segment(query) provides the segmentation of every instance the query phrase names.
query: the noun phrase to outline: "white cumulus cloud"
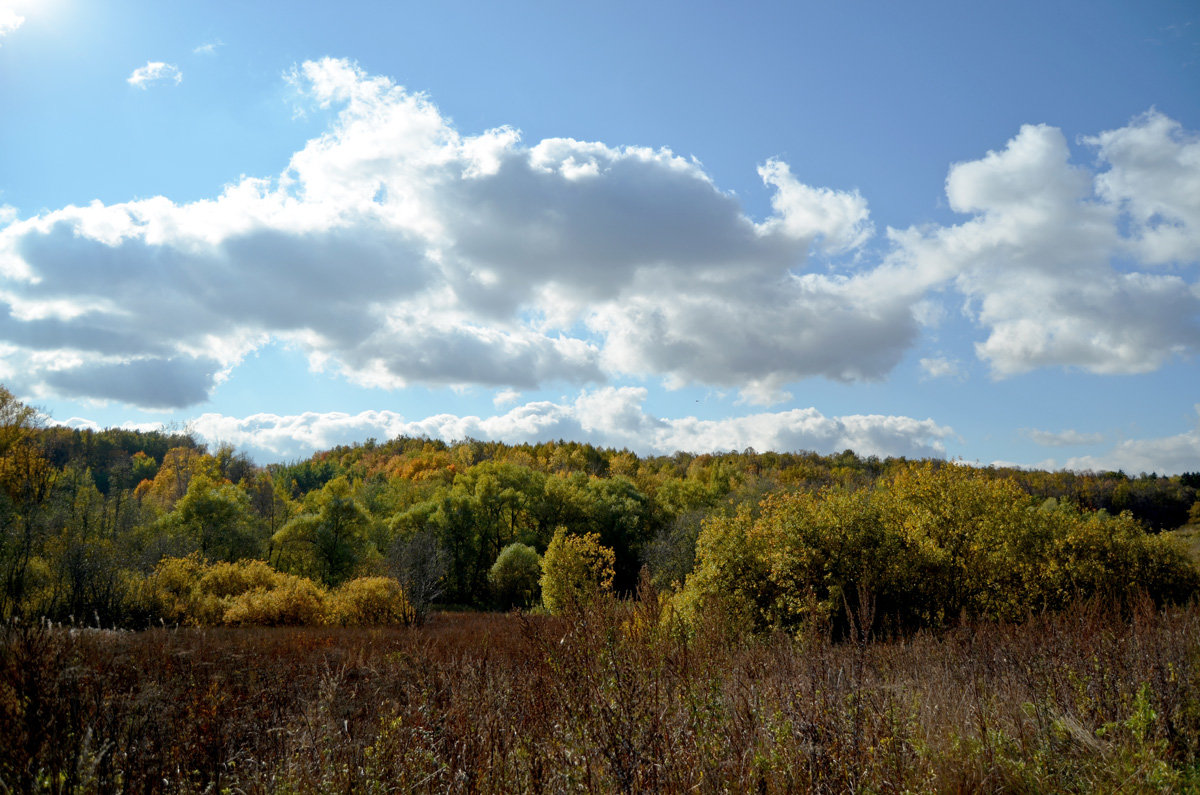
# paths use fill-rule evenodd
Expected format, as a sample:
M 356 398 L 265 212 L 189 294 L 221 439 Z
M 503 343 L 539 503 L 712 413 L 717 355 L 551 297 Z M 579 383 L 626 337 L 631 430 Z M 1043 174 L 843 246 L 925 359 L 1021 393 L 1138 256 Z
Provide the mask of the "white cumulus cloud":
M 136 68 L 126 80 L 129 84 L 139 88 L 146 89 L 149 85 L 157 83 L 170 83 L 179 84 L 182 80 L 182 73 L 175 65 L 162 62 L 148 61 L 144 66 Z
M 1129 242 L 1135 253 L 1148 263 L 1193 262 L 1200 258 L 1200 137 L 1185 131 L 1179 123 L 1156 111 L 1150 111 L 1127 126 L 1087 139 L 1098 151 L 1100 158 L 1111 166 L 1096 178 L 1097 190 L 1104 199 L 1128 212 L 1134 226 L 1134 234 Z
M 751 415 L 718 420 L 656 418 L 645 411 L 646 389 L 630 387 L 605 387 L 580 393 L 572 402 L 532 402 L 489 417 L 437 415 L 413 421 L 391 411 L 368 411 L 353 415 L 342 413 L 308 413 L 287 416 L 260 414 L 239 418 L 210 413 L 199 416 L 188 427 L 208 443 L 227 442 L 250 452 L 261 461 L 284 460 L 305 456 L 317 450 L 374 437 L 384 439 L 400 435 L 423 436 L 451 441 L 472 437 L 518 443 L 565 438 L 632 450 L 640 454 L 669 454 L 677 451 L 710 452 L 752 447 L 759 450 L 811 450 L 829 454 L 849 448 L 864 455 L 924 457 L 945 455 L 943 440 L 953 435 L 953 430 L 935 422 L 897 416 L 857 415 L 830 418 L 813 408 Z
M 904 295 L 880 295 L 855 274 L 807 274 L 804 261 L 813 245 L 841 250 L 858 245 L 868 228 L 865 203 L 858 195 L 802 186 L 781 162 L 771 164 L 768 182 L 780 194 L 777 214 L 756 225 L 735 199 L 717 188 L 698 163 L 669 151 L 556 138 L 525 145 L 518 132 L 506 126 L 468 137 L 457 132 L 429 100 L 342 60 L 327 59 L 299 65 L 290 79 L 312 103 L 336 110 L 332 127 L 293 155 L 287 169 L 275 179 L 245 178 L 211 199 L 180 205 L 165 197 L 63 208 L 0 229 L 0 311 L 0 337 L 31 351 L 55 348 L 104 359 L 109 374 L 123 361 L 142 370 L 159 361 L 166 372 L 192 364 L 192 377 L 138 403 L 188 405 L 250 350 L 272 338 L 300 346 L 315 361 L 359 383 L 395 388 L 412 383 L 527 389 L 552 381 L 599 384 L 627 374 L 740 388 L 754 402 L 778 400 L 785 382 L 818 374 L 845 380 L 883 377 L 917 331 Z M 45 389 L 81 389 L 88 373 L 61 366 L 53 372 L 31 366 L 24 378 Z M 96 397 L 131 399 L 111 378 L 97 381 Z M 168 76 L 165 65 L 148 64 L 146 75 Z
M 502 389 L 493 396 L 493 404 L 497 407 L 514 403 L 521 397 L 518 391 L 510 389 Z
M 12 9 L 8 8 L 0 7 L 0 40 L 20 27 L 24 23 L 25 18 Z
M 780 160 L 759 168 L 774 211 L 759 223 L 693 159 L 662 149 L 555 138 L 527 143 L 507 125 L 470 136 L 457 130 L 428 98 L 337 58 L 301 63 L 290 76 L 303 101 L 332 111 L 330 127 L 299 149 L 279 176 L 242 178 L 211 198 L 182 204 L 165 197 L 63 207 L 0 226 L 0 337 L 22 394 L 64 394 L 160 407 L 195 405 L 251 351 L 273 341 L 296 346 L 316 365 L 372 387 L 469 386 L 525 391 L 560 382 L 580 387 L 619 383 L 630 377 L 739 390 L 741 402 L 768 405 L 787 398 L 789 384 L 811 377 L 856 381 L 884 379 L 914 344 L 939 302 L 960 298 L 983 334 L 975 349 L 998 377 L 1049 366 L 1112 374 L 1144 372 L 1200 348 L 1196 182 L 1200 174 L 1194 137 L 1155 111 L 1085 141 L 1100 161 L 1096 171 L 1073 164 L 1063 132 L 1044 125 L 1025 126 L 1000 150 L 951 168 L 946 185 L 950 207 L 967 217 L 958 225 L 889 230 L 884 259 L 873 262 L 864 245 L 874 232 L 866 200 L 856 192 L 806 185 Z M 170 64 L 151 62 L 129 78 L 133 85 L 181 78 Z M 934 358 L 922 364 L 929 375 L 948 375 L 951 362 Z
M 765 184 L 775 188 L 772 204 L 777 213 L 777 218 L 768 223 L 780 225 L 795 236 L 820 238 L 822 247 L 829 252 L 841 252 L 862 246 L 873 232 L 866 200 L 856 191 L 849 193 L 834 191 L 828 188 L 815 188 L 799 182 L 792 176 L 789 165 L 774 158 L 758 169 Z
M 1172 356 L 1193 354 L 1200 349 L 1200 289 L 1196 281 L 1196 256 L 1200 249 L 1200 231 L 1194 187 L 1200 184 L 1200 158 L 1194 141 L 1180 131 L 1178 124 L 1154 112 L 1132 120 L 1128 126 L 1086 140 L 1110 168 L 1098 175 L 1073 164 L 1063 132 L 1047 125 L 1027 125 L 1000 151 L 989 152 L 984 158 L 951 167 L 945 189 L 951 209 L 973 217 L 959 225 L 889 232 L 896 247 L 884 269 L 932 287 L 950 283 L 966 300 L 967 313 L 988 333 L 975 349 L 997 377 L 1009 376 L 1044 367 L 1073 367 L 1107 375 L 1154 371 Z M 1163 273 L 1157 266 L 1166 259 L 1181 262 L 1181 270 Z M 1132 222 L 1133 233 L 1122 232 L 1122 222 Z

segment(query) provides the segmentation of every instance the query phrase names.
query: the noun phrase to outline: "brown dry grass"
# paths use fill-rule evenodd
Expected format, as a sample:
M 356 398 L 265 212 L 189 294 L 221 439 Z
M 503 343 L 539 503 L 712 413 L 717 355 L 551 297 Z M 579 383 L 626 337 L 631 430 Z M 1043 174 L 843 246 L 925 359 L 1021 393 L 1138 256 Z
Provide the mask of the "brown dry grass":
M 604 603 L 569 618 L 484 614 L 438 614 L 422 628 L 344 628 L 171 630 L 113 633 L 8 625 L 0 638 L 0 790 L 70 792 L 849 792 L 1061 792 L 1194 790 L 1200 782 L 1200 608 L 1142 609 L 1122 618 L 1094 605 L 1016 626 L 987 625 L 899 641 L 831 644 L 822 638 L 745 638 L 716 618 L 692 635 L 659 624 L 656 601 Z

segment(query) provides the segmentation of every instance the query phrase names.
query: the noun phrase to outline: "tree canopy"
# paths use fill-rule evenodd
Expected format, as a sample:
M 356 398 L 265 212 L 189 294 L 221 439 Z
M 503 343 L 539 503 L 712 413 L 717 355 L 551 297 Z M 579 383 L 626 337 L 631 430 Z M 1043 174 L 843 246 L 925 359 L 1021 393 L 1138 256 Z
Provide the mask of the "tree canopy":
M 1199 516 L 1200 477 L 1030 471 L 798 451 L 648 456 L 564 440 L 514 445 L 468 439 L 454 443 L 411 437 L 331 448 L 302 461 L 260 467 L 228 446 L 212 451 L 186 433 L 44 427 L 36 413 L 0 386 L 0 616 L 39 615 L 126 624 L 149 618 L 140 591 L 164 560 L 196 559 L 198 566 L 254 561 L 327 590 L 358 579 L 385 576 L 399 584 L 417 621 L 435 604 L 485 608 L 536 605 L 558 609 L 585 579 L 624 597 L 635 593 L 643 572 L 685 614 L 713 604 L 764 630 L 824 622 L 839 633 L 870 616 L 869 628 L 881 632 L 951 624 L 963 616 L 1014 619 L 1092 595 L 1121 600 L 1140 587 L 1163 599 L 1180 598 L 1195 587 L 1194 571 L 1163 533 Z M 362 586 L 362 593 L 387 594 L 387 586 Z

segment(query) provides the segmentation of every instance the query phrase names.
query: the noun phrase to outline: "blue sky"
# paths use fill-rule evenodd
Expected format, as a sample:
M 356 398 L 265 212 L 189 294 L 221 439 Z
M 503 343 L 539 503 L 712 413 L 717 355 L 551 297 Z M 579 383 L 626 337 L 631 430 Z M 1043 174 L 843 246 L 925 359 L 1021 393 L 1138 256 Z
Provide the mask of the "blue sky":
M 1192 2 L 949 3 L 281 3 L 0 0 L 0 382 L 59 422 L 92 426 L 185 424 L 209 442 L 233 442 L 262 462 L 290 459 L 333 444 L 403 434 L 524 440 L 573 438 L 650 453 L 748 448 L 950 457 L 973 463 L 1169 472 L 1200 471 L 1200 11 Z

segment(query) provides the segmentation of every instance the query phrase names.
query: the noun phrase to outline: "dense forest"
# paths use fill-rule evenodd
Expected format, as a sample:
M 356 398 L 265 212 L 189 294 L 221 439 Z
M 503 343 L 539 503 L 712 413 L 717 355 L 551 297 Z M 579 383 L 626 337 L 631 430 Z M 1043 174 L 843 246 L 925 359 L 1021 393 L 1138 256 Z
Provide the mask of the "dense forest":
M 418 622 L 433 605 L 483 609 L 539 606 L 545 580 L 554 604 L 563 585 L 545 579 L 552 569 L 601 582 L 617 594 L 633 594 L 642 575 L 684 616 L 701 604 L 719 604 L 763 629 L 795 627 L 814 617 L 845 633 L 854 611 L 870 603 L 874 629 L 900 632 L 977 617 L 1018 618 L 1095 594 L 1125 598 L 1142 589 L 1161 601 L 1185 598 L 1195 586 L 1195 573 L 1178 546 L 1160 534 L 1197 518 L 1200 473 L 1173 476 L 1027 471 L 835 454 L 755 452 L 648 457 L 566 441 L 519 445 L 406 438 L 338 447 L 297 462 L 259 466 L 227 446 L 210 451 L 187 433 L 83 430 L 39 425 L 35 413 L 4 391 L 0 424 L 0 614 L 110 627 L 155 624 L 352 622 L 379 610 Z M 387 606 L 402 592 L 403 608 Z

